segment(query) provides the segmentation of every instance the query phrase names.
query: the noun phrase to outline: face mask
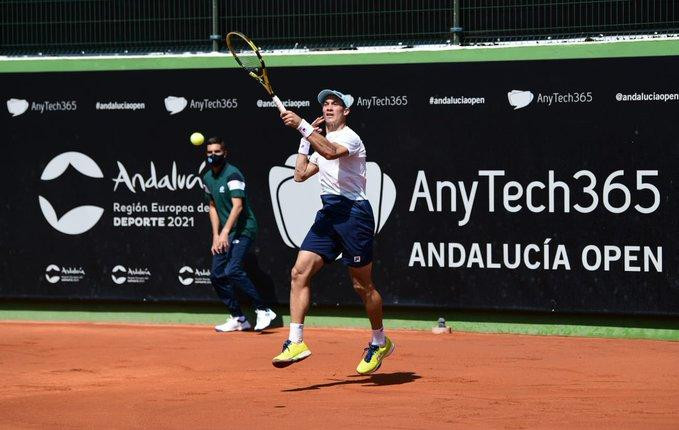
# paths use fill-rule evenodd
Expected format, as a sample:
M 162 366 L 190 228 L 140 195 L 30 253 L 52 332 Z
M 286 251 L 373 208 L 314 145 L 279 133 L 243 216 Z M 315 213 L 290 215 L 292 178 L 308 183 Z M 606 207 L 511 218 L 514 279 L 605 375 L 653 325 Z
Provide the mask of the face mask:
M 212 154 L 208 156 L 206 160 L 208 165 L 212 167 L 212 166 L 216 166 L 216 167 L 220 166 L 224 163 L 225 159 L 224 155 Z

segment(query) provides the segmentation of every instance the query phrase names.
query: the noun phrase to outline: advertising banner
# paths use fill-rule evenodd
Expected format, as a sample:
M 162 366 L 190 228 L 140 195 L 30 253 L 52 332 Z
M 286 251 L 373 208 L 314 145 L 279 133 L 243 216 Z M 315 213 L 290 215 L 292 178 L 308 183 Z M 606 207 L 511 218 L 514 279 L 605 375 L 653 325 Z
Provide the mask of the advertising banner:
M 386 305 L 637 314 L 679 314 L 678 247 L 672 242 L 679 229 L 677 214 L 679 89 L 675 83 L 679 65 L 674 57 L 651 58 L 280 68 L 271 70 L 271 81 L 285 104 L 310 122 L 321 114 L 316 96 L 322 88 L 338 89 L 355 97 L 348 125 L 361 136 L 367 150 L 368 194 L 375 218 L 374 279 Z M 317 177 L 299 184 L 292 180 L 299 133 L 284 126 L 273 103 L 253 80 L 237 69 L 5 74 L 1 88 L 3 153 L 1 170 L 4 198 L 0 236 L 0 297 L 11 297 L 193 301 L 217 300 L 210 285 L 211 233 L 201 176 L 205 168 L 205 147 L 190 144 L 189 135 L 195 131 L 226 140 L 229 161 L 244 173 L 247 192 L 260 229 L 247 265 L 258 287 L 281 304 L 288 301 L 290 272 L 297 251 L 321 205 Z M 312 284 L 313 303 L 332 305 L 360 303 L 339 260 L 321 271 Z

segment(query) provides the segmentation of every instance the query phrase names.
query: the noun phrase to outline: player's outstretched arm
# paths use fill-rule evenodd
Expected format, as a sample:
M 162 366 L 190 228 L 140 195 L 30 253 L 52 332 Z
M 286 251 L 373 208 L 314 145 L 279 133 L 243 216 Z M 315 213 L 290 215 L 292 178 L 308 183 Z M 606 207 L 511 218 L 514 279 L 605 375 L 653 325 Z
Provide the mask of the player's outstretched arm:
M 307 137 L 311 147 L 323 157 L 329 160 L 336 159 L 348 155 L 349 153 L 348 149 L 341 145 L 331 142 L 324 136 L 317 131 L 315 127 L 306 123 L 307 126 L 312 127 L 312 131 Z M 291 111 L 286 111 L 280 114 L 285 124 L 285 125 L 299 130 L 302 119 L 298 115 Z
M 349 154 L 348 148 L 338 144 L 331 142 L 324 136 L 315 131 L 307 138 L 311 144 L 311 147 L 323 157 L 329 160 L 340 158 Z

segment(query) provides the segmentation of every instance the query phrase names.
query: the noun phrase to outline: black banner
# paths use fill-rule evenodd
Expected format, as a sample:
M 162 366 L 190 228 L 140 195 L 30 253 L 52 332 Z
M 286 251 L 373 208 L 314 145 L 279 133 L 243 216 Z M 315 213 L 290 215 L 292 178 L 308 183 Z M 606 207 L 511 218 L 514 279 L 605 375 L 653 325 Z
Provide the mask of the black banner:
M 273 68 L 271 78 L 283 101 L 310 121 L 321 112 L 315 98 L 321 88 L 336 88 L 356 98 L 348 123 L 364 140 L 368 156 L 368 192 L 376 217 L 375 282 L 386 304 L 436 306 L 472 309 L 511 309 L 568 312 L 608 312 L 634 314 L 679 314 L 678 251 L 672 240 L 678 231 L 676 189 L 679 130 L 674 126 L 679 110 L 676 57 L 653 58 L 292 68 Z M 258 285 L 287 303 L 290 271 L 297 250 L 320 205 L 318 179 L 299 184 L 290 181 L 299 135 L 281 124 L 276 108 L 260 87 L 240 70 L 201 70 L 60 73 L 3 75 L 2 98 L 8 109 L 2 114 L 4 199 L 0 237 L 2 251 L 0 295 L 6 297 L 75 298 L 151 300 L 215 300 L 209 281 L 211 233 L 199 175 L 205 146 L 193 146 L 188 139 L 193 131 L 225 137 L 231 162 L 245 173 L 247 190 L 261 230 L 249 265 Z M 313 302 L 321 304 L 359 304 L 344 267 L 337 261 L 313 279 Z

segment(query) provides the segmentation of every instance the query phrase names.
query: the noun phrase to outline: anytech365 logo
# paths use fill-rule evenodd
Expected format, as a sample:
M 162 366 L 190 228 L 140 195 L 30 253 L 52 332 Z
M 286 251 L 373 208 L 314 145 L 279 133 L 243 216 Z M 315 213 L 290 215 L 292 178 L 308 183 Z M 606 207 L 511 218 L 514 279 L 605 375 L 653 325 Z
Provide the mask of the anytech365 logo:
M 164 99 L 165 108 L 166 108 L 170 115 L 175 115 L 187 109 L 202 112 L 206 110 L 221 110 L 236 109 L 238 106 L 238 99 L 233 97 L 227 98 L 223 97 L 207 98 L 190 98 L 175 96 L 169 96 Z
M 9 113 L 14 117 L 18 116 L 26 112 L 29 106 L 28 100 L 22 99 L 11 98 L 6 101 L 7 108 Z
M 299 248 L 308 231 L 313 224 L 316 213 L 322 207 L 321 200 L 309 196 L 319 196 L 321 192 L 320 182 L 315 178 L 299 183 L 294 182 L 293 178 L 295 162 L 297 155 L 293 154 L 286 161 L 285 166 L 274 166 L 269 173 L 269 185 L 275 219 L 281 236 L 286 245 L 292 248 Z M 396 194 L 395 184 L 389 176 L 382 172 L 378 164 L 374 162 L 369 162 L 365 165 L 367 169 L 367 180 L 366 193 L 372 207 L 375 221 L 375 233 L 379 232 L 385 224 L 395 204 Z
M 87 205 L 80 206 L 72 209 L 59 218 L 52 204 L 44 197 L 39 194 L 39 202 L 42 213 L 47 221 L 53 228 L 62 233 L 72 235 L 82 234 L 92 228 L 99 220 L 104 212 L 103 208 L 95 206 Z M 93 159 L 83 153 L 77 152 L 66 152 L 55 157 L 47 164 L 42 173 L 40 180 L 47 181 L 53 180 L 59 177 L 71 166 L 82 175 L 93 178 L 100 179 L 104 177 L 102 171 Z
M 167 111 L 172 115 L 176 114 L 184 110 L 188 103 L 187 99 L 184 97 L 169 96 L 164 99 L 164 103 Z
M 78 108 L 78 104 L 77 100 L 64 100 L 43 100 L 30 102 L 25 99 L 11 98 L 6 101 L 7 111 L 14 117 L 21 115 L 29 110 L 41 114 L 61 112 L 75 112 Z
M 534 94 L 530 91 L 520 90 L 513 90 L 507 93 L 509 104 L 516 110 L 523 108 L 527 106 L 532 102 L 534 98 Z

